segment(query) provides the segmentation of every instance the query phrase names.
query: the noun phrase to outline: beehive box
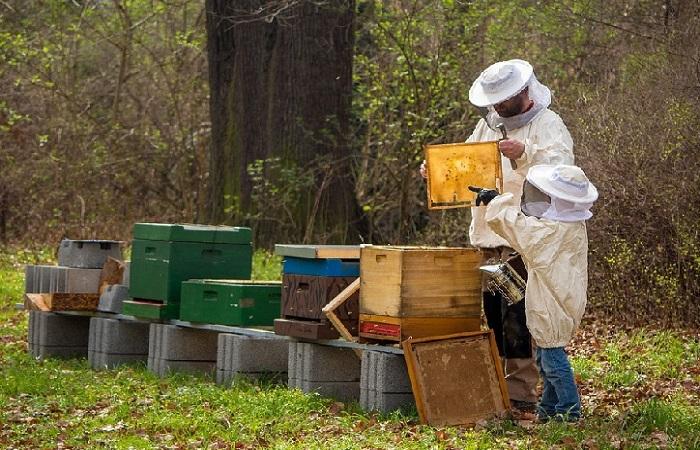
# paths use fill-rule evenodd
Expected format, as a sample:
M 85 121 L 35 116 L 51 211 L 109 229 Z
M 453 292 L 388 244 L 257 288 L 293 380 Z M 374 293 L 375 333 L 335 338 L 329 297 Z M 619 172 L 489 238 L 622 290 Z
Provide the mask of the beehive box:
M 479 330 L 481 311 L 481 276 L 479 269 L 481 258 L 480 252 L 474 248 L 366 246 L 362 248 L 360 267 L 360 337 L 399 341 L 411 336 L 415 338 Z
M 133 230 L 132 257 L 131 261 L 129 294 L 133 301 L 125 302 L 124 313 L 149 318 L 176 318 L 179 311 L 179 305 L 182 282 L 189 279 L 249 279 L 251 274 L 252 258 L 251 232 L 250 228 L 216 226 L 144 223 L 136 223 Z M 172 305 L 168 308 L 159 307 L 158 303 Z M 160 311 L 155 317 L 153 311 Z
M 281 311 L 281 318 L 275 320 L 275 330 L 277 334 L 309 339 L 334 339 L 340 336 L 321 309 L 332 300 L 359 276 L 359 265 L 360 247 L 345 245 L 295 245 L 277 244 L 275 248 L 275 253 L 284 257 Z M 348 301 L 336 310 L 337 317 L 351 333 L 357 335 L 359 311 L 359 294 L 355 293 Z
M 180 319 L 185 321 L 236 326 L 272 326 L 274 319 L 280 317 L 281 281 L 219 280 L 190 280 L 182 283 L 180 306 Z

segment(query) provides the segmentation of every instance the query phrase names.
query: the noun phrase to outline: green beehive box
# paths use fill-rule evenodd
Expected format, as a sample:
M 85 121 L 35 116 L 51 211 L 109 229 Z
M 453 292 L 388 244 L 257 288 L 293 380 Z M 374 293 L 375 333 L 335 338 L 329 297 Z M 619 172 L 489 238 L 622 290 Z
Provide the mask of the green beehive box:
M 172 305 L 164 311 L 158 312 L 159 318 L 176 318 L 178 308 L 182 282 L 191 279 L 249 279 L 251 274 L 252 258 L 251 232 L 250 228 L 217 226 L 144 223 L 136 223 L 133 229 L 133 236 L 129 295 L 135 301 L 124 307 L 126 313 L 142 317 L 151 317 L 156 304 L 148 310 L 139 303 L 142 299 Z
M 281 290 L 281 282 L 277 281 L 219 280 L 190 280 L 182 283 L 180 310 L 180 319 L 185 321 L 214 324 L 237 326 L 273 326 L 273 320 L 280 317 Z

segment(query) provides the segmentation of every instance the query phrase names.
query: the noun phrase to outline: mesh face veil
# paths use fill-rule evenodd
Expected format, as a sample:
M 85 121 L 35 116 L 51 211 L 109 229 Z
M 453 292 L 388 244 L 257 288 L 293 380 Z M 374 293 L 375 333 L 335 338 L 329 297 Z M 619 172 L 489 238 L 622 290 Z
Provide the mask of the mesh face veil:
M 523 191 L 521 199 L 521 209 L 523 213 L 529 216 L 533 216 L 541 219 L 545 213 L 551 208 L 551 198 L 526 180 L 523 186 Z

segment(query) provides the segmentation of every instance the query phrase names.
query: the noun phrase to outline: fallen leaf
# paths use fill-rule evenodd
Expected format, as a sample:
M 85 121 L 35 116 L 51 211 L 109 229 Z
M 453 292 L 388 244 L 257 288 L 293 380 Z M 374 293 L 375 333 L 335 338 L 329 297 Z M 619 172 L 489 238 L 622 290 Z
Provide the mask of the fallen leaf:
M 345 404 L 341 402 L 335 402 L 329 406 L 329 413 L 335 415 L 336 415 L 345 409 Z

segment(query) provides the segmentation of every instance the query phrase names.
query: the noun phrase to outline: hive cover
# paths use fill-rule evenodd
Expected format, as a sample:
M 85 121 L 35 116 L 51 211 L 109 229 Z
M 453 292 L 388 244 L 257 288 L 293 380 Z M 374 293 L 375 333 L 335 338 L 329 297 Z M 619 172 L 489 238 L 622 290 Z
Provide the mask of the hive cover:
M 497 189 L 502 193 L 502 177 L 501 158 L 496 140 L 487 142 L 425 145 L 425 154 L 428 188 L 428 209 L 443 209 L 474 206 L 476 194 L 467 189 L 469 185 L 492 189 Z

